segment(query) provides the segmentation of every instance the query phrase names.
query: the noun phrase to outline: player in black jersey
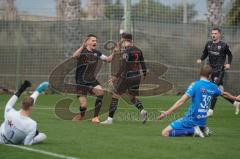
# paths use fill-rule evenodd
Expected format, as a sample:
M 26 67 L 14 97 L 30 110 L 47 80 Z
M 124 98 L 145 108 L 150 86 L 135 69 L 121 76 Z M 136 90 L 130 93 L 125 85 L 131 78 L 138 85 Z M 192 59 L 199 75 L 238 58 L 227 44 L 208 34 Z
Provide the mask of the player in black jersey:
M 223 82 L 224 74 L 225 70 L 230 69 L 230 67 L 232 60 L 232 55 L 231 51 L 226 43 L 220 40 L 221 34 L 221 30 L 218 28 L 213 28 L 211 32 L 211 36 L 212 40 L 207 42 L 203 51 L 203 53 L 200 59 L 197 60 L 197 63 L 201 64 L 203 60 L 204 60 L 208 57 L 209 64 L 213 69 L 213 73 L 211 79 L 214 82 L 219 86 L 222 91 L 224 91 Z M 211 104 L 210 108 L 208 112 L 208 116 L 212 116 L 213 114 L 213 112 L 217 99 L 218 98 L 214 97 L 211 102 Z M 239 106 L 240 105 L 228 99 L 226 99 L 235 105 L 237 105 L 236 107 L 236 111 L 239 110 Z M 228 59 L 226 64 L 225 65 L 226 58 L 228 55 Z
M 97 97 L 95 104 L 95 108 L 94 117 L 92 120 L 93 123 L 99 123 L 100 121 L 98 117 L 102 103 L 103 95 L 103 88 L 95 77 L 96 76 L 98 67 L 101 60 L 109 62 L 113 59 L 113 54 L 109 56 L 106 56 L 99 51 L 95 49 L 97 42 L 97 38 L 95 35 L 89 34 L 84 41 L 82 46 L 73 54 L 73 58 L 74 57 L 78 59 L 76 71 L 76 76 L 75 76 L 77 87 L 77 93 L 79 98 L 80 104 L 80 114 L 74 117 L 72 121 L 79 121 L 83 119 L 87 108 L 87 97 L 86 99 L 87 94 L 90 94 L 98 96 Z
M 122 58 L 121 65 L 118 71 L 115 75 L 113 75 L 109 82 L 114 88 L 113 89 L 114 93 L 113 94 L 112 99 L 109 110 L 109 115 L 108 119 L 100 123 L 105 124 L 112 124 L 114 114 L 117 108 L 119 96 L 123 95 L 127 90 L 129 95 L 128 94 L 129 99 L 134 106 L 140 111 L 140 115 L 144 124 L 147 120 L 147 112 L 145 111 L 141 101 L 136 98 L 139 94 L 139 87 L 142 75 L 146 76 L 146 68 L 143 55 L 141 50 L 135 46 L 133 46 L 132 39 L 132 35 L 127 33 L 123 33 L 121 36 L 121 40 L 122 46 L 125 50 L 121 50 L 122 52 Z M 115 85 L 113 86 L 114 81 L 116 81 Z

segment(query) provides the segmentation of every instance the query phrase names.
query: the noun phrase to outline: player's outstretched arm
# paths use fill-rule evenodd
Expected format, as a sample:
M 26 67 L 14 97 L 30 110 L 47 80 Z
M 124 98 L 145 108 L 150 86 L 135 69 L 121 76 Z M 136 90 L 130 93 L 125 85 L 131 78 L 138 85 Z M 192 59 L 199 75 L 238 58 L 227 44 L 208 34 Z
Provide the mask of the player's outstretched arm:
M 175 104 L 166 111 L 160 114 L 160 116 L 156 119 L 160 120 L 164 118 L 168 115 L 172 114 L 174 112 L 182 105 L 190 98 L 187 94 L 185 94 L 175 103 L 173 103 Z
M 114 53 L 112 53 L 112 54 L 108 56 L 104 55 L 103 54 L 100 58 L 104 61 L 109 62 L 111 62 L 114 56 Z
M 240 96 L 237 96 L 239 97 L 234 96 L 228 92 L 224 92 L 224 90 L 221 95 L 226 98 L 227 98 L 231 100 L 240 102 Z
M 6 117 L 7 112 L 9 112 L 15 105 L 17 101 L 17 100 L 20 96 L 27 88 L 31 86 L 31 83 L 28 81 L 26 79 L 17 91 L 9 100 L 6 105 L 4 113 L 4 117 Z

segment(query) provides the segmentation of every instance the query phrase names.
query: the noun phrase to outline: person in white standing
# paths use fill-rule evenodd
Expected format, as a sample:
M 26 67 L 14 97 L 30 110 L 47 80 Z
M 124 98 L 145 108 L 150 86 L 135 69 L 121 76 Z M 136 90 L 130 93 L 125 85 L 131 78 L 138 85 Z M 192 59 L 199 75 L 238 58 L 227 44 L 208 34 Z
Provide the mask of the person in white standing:
M 41 142 L 47 138 L 47 136 L 43 133 L 38 132 L 37 128 L 37 124 L 36 121 L 32 120 L 29 116 L 32 110 L 33 105 L 36 101 L 37 97 L 44 91 L 48 88 L 49 83 L 48 82 L 44 82 L 39 85 L 33 93 L 32 95 L 27 97 L 23 99 L 22 103 L 21 108 L 19 111 L 15 110 L 14 107 L 17 101 L 20 96 L 27 88 L 31 86 L 30 82 L 26 80 L 21 86 L 18 90 L 10 99 L 7 103 L 5 108 L 4 115 L 4 121 L 1 125 L 0 130 L 0 144 L 19 144 L 30 145 L 35 144 Z

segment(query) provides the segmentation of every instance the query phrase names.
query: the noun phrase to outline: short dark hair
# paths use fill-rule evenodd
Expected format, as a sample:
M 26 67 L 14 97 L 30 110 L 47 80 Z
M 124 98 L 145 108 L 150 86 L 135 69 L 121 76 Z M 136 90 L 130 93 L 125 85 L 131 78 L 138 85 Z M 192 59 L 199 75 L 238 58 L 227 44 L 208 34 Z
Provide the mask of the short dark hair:
M 203 65 L 201 68 L 200 72 L 200 76 L 206 77 L 207 78 L 211 75 L 213 71 L 212 72 L 212 67 L 209 65 Z
M 131 41 L 132 41 L 132 34 L 128 33 L 125 33 L 125 32 L 121 34 L 121 37 L 126 40 Z
M 215 30 L 216 30 L 220 33 L 221 33 L 221 29 L 217 27 L 212 28 L 212 31 Z
M 22 104 L 22 109 L 26 111 L 27 110 L 29 110 L 32 105 L 33 107 L 34 99 L 31 97 L 27 97 L 23 99 Z
M 87 38 L 93 37 L 97 38 L 97 36 L 93 34 L 89 34 L 88 33 Z

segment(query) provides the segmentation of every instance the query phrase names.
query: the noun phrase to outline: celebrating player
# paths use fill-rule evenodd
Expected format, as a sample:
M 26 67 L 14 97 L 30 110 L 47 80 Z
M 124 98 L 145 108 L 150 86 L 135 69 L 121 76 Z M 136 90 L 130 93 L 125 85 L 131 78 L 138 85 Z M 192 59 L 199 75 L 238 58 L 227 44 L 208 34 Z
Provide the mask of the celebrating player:
M 211 32 L 211 36 L 212 40 L 207 42 L 203 51 L 203 54 L 200 59 L 197 60 L 197 63 L 201 64 L 203 60 L 205 60 L 208 56 L 209 58 L 209 63 L 212 68 L 213 68 L 213 72 L 211 80 L 217 84 L 220 88 L 223 92 L 224 91 L 223 82 L 224 75 L 224 71 L 227 69 L 230 69 L 230 67 L 232 60 L 232 55 L 231 50 L 230 50 L 228 45 L 222 41 L 220 41 L 221 35 L 221 30 L 218 28 L 213 28 Z M 208 112 L 208 116 L 212 116 L 213 114 L 214 108 L 216 104 L 217 98 L 215 97 L 212 98 L 211 106 Z M 238 114 L 239 110 L 239 102 L 235 102 L 232 100 L 228 99 L 226 99 L 232 103 L 234 103 L 234 106 L 236 106 L 236 114 Z M 229 63 L 225 64 L 226 58 L 227 55 L 228 57 L 228 62 Z
M 27 88 L 31 86 L 31 84 L 29 81 L 25 81 L 21 86 L 17 92 L 13 95 L 7 103 L 5 108 L 4 115 L 4 121 L 1 126 L 0 129 L 0 144 L 19 144 L 30 145 L 35 144 L 41 142 L 46 139 L 46 135 L 44 133 L 40 133 L 37 129 L 37 125 L 36 121 L 32 120 L 29 116 L 32 110 L 32 107 L 40 93 L 47 89 L 48 85 L 49 85 L 48 82 L 44 82 L 39 85 L 30 97 L 27 97 L 23 99 L 21 108 L 18 112 L 13 108 L 17 101 L 20 96 Z
M 200 80 L 196 81 L 190 85 L 184 95 L 170 108 L 159 116 L 158 119 L 162 119 L 176 111 L 176 110 L 188 100 L 191 98 L 192 102 L 188 110 L 183 117 L 175 121 L 174 121 L 162 131 L 162 136 L 169 137 L 188 136 L 195 135 L 200 137 L 204 137 L 204 134 L 209 136 L 209 130 L 206 126 L 207 116 L 207 112 L 209 108 L 211 101 L 214 96 L 218 96 L 221 95 L 234 101 L 236 100 L 240 101 L 240 96 L 236 97 L 226 92 L 221 91 L 217 85 L 213 83 L 208 80 L 210 77 L 212 73 L 212 68 L 208 65 L 206 65 L 201 68 L 200 75 Z
M 108 119 L 100 123 L 105 124 L 112 124 L 114 114 L 117 108 L 119 97 L 128 90 L 129 96 L 129 98 L 132 104 L 134 104 L 139 111 L 143 122 L 144 124 L 147 120 L 147 112 L 145 111 L 143 106 L 140 100 L 139 100 L 135 97 L 138 95 L 139 87 L 141 79 L 141 73 L 143 72 L 144 76 L 146 76 L 146 68 L 143 55 L 141 50 L 135 46 L 133 46 L 132 39 L 132 35 L 127 33 L 122 33 L 121 38 L 122 47 L 126 48 L 123 52 L 122 56 L 122 62 L 120 67 L 119 70 L 116 75 L 112 77 L 109 81 L 110 85 L 113 85 L 114 80 L 118 80 L 114 88 L 114 93 L 112 97 L 112 99 L 109 110 L 109 114 Z
M 87 99 L 86 97 L 88 93 L 98 96 L 95 103 L 95 107 L 94 118 L 92 118 L 92 122 L 95 123 L 99 123 L 100 121 L 98 115 L 99 114 L 102 103 L 103 95 L 103 89 L 102 87 L 95 77 L 96 72 L 98 64 L 99 64 L 99 60 L 110 62 L 113 58 L 113 54 L 112 53 L 109 57 L 103 54 L 99 51 L 95 49 L 97 44 L 97 38 L 95 35 L 92 34 L 88 35 L 84 41 L 82 46 L 73 54 L 73 57 L 76 57 L 78 60 L 76 72 L 76 76 L 77 92 L 79 97 L 80 105 L 80 114 L 74 117 L 72 121 L 79 121 L 83 119 L 85 115 L 85 113 L 87 109 Z

